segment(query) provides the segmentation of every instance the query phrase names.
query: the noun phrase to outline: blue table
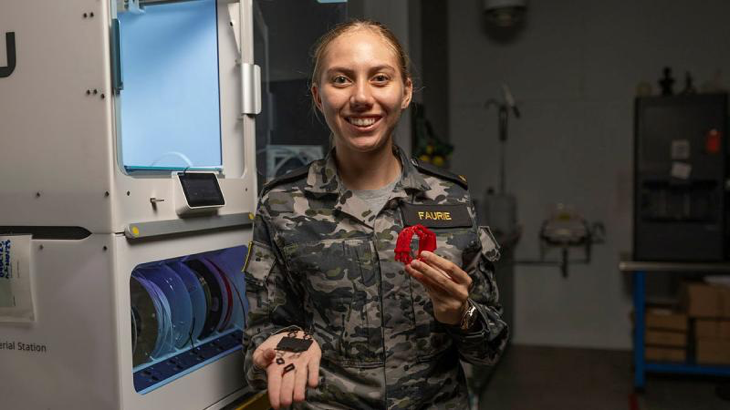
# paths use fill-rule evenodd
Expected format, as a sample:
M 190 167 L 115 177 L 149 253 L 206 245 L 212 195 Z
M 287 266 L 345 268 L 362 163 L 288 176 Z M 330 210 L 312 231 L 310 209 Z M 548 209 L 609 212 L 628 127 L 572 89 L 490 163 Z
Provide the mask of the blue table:
M 647 372 L 723 376 L 730 376 L 730 366 L 709 366 L 696 364 L 691 357 L 688 362 L 682 363 L 650 362 L 645 360 L 645 304 L 646 274 L 651 273 L 685 273 L 730 274 L 730 263 L 685 263 L 634 261 L 629 258 L 622 257 L 619 267 L 619 271 L 631 273 L 633 278 L 633 298 L 635 317 L 635 325 L 633 337 L 634 351 L 634 389 L 643 390 L 645 386 Z

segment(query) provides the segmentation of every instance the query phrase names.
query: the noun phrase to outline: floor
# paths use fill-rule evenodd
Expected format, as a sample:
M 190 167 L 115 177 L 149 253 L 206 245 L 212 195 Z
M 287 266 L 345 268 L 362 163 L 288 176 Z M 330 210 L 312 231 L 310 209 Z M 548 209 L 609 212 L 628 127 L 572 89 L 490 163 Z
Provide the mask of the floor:
M 487 387 L 483 389 L 479 402 L 479 410 L 621 410 L 730 410 L 730 402 L 721 400 L 714 391 L 721 379 L 696 378 L 684 376 L 648 375 L 645 394 L 636 396 L 632 407 L 632 369 L 631 352 L 513 345 L 509 349 L 492 374 Z

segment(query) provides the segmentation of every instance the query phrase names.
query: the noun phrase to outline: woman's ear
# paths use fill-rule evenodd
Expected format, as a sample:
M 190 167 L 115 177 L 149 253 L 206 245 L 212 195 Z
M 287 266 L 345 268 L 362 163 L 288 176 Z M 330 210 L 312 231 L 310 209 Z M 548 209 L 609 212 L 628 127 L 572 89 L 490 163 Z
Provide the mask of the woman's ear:
M 402 109 L 406 109 L 409 105 L 412 99 L 413 89 L 413 83 L 411 78 L 408 78 L 405 83 L 404 88 L 404 98 L 401 107 Z
M 311 86 L 311 91 L 313 98 L 314 103 L 319 111 L 322 112 L 322 107 L 321 96 L 319 93 L 318 85 L 314 82 Z

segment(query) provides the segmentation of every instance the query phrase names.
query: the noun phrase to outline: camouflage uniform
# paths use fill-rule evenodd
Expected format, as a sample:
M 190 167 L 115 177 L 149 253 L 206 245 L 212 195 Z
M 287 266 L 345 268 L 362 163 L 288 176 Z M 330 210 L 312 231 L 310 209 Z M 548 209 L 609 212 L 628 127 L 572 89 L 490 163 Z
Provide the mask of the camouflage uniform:
M 266 389 L 266 374 L 252 365 L 253 351 L 271 335 L 292 325 L 311 330 L 322 351 L 319 388 L 307 390 L 307 401 L 293 407 L 323 409 L 401 409 L 424 408 L 464 409 L 468 407 L 465 378 L 458 359 L 477 364 L 494 364 L 502 351 L 508 338 L 507 325 L 502 321 L 492 264 L 499 258 L 498 247 L 488 229 L 476 226 L 474 209 L 464 183 L 455 176 L 408 159 L 395 148 L 403 166 L 402 176 L 382 211 L 375 216 L 368 204 L 344 187 L 337 174 L 333 154 L 266 186 L 262 193 L 255 221 L 252 246 L 246 268 L 247 293 L 250 309 L 248 326 L 244 336 L 246 377 L 251 386 Z M 396 238 L 404 226 L 403 207 L 408 205 L 457 205 L 468 211 L 468 227 L 431 229 L 437 234 L 437 254 L 461 266 L 473 279 L 470 297 L 478 309 L 479 317 L 476 325 L 467 333 L 437 322 L 433 316 L 432 303 L 424 287 L 405 272 L 402 264 L 394 259 Z

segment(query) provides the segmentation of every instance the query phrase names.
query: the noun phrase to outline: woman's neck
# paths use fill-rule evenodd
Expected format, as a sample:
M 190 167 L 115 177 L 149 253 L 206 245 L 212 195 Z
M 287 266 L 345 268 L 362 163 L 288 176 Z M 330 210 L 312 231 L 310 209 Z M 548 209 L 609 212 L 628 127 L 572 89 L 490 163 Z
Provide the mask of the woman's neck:
M 376 150 L 369 152 L 355 152 L 339 148 L 335 150 L 335 157 L 339 175 L 342 181 L 348 189 L 357 190 L 370 190 L 382 188 L 396 179 L 401 172 L 401 165 L 399 159 L 393 154 L 393 147 L 391 142 Z

